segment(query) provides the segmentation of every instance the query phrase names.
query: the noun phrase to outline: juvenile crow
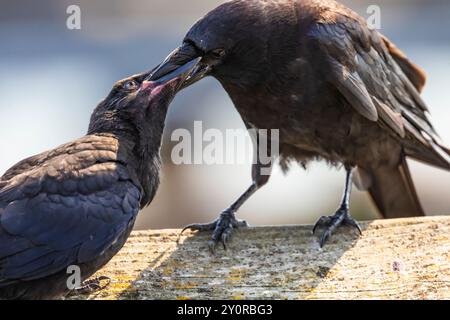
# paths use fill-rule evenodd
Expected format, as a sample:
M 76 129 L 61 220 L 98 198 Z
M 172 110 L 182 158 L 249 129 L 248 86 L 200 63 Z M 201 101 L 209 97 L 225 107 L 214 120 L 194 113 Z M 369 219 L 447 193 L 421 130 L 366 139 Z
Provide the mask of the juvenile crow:
M 434 166 L 450 169 L 449 149 L 441 143 L 428 117 L 428 108 L 419 95 L 426 81 L 423 71 L 415 65 L 391 42 L 376 30 L 372 30 L 361 16 L 333 0 L 233 0 L 220 6 L 209 13 L 192 27 L 181 44 L 155 71 L 151 78 L 155 79 L 198 57 L 202 59 L 194 75 L 184 85 L 189 85 L 208 75 L 215 77 L 226 90 L 248 128 L 280 129 L 280 163 L 285 170 L 291 161 L 306 165 L 310 160 L 321 159 L 346 168 L 345 192 L 341 205 L 333 216 L 321 218 L 314 228 L 324 226 L 325 230 L 320 240 L 321 246 L 338 226 L 345 224 L 359 228 L 348 212 L 352 180 L 360 189 L 368 190 L 383 217 L 419 216 L 424 214 L 416 193 L 405 158 L 407 156 Z M 235 212 L 251 195 L 268 181 L 269 177 L 260 174 L 261 163 L 256 163 L 252 171 L 253 182 L 246 192 L 212 223 L 189 225 L 189 229 L 214 230 L 210 244 L 211 249 L 219 242 L 227 242 L 234 228 L 245 224 L 235 219 Z
M 148 81 L 148 73 L 140 74 L 117 82 L 107 97 L 99 103 L 92 115 L 87 135 L 57 148 L 21 161 L 6 172 L 0 179 L 0 299 L 46 299 L 60 297 L 68 292 L 68 267 L 73 265 L 80 267 L 82 282 L 106 263 L 122 248 L 132 229 L 139 210 L 151 203 L 159 184 L 160 157 L 159 152 L 166 114 L 169 104 L 195 64 L 195 60 L 158 81 Z

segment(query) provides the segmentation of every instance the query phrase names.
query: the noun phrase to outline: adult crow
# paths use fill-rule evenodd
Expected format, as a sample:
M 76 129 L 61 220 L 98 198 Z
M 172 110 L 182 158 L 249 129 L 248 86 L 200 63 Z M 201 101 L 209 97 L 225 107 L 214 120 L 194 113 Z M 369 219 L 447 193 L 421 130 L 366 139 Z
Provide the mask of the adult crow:
M 311 160 L 321 159 L 346 168 L 345 192 L 341 205 L 333 216 L 321 218 L 314 228 L 325 225 L 325 230 L 320 240 L 321 246 L 338 226 L 346 224 L 359 228 L 348 212 L 352 179 L 360 189 L 368 190 L 383 217 L 420 216 L 424 214 L 416 193 L 405 158 L 407 156 L 434 166 L 450 169 L 449 150 L 440 141 L 428 117 L 428 109 L 419 94 L 425 83 L 425 76 L 422 70 L 411 62 L 394 44 L 376 30 L 372 30 L 361 16 L 333 0 L 233 0 L 220 6 L 209 13 L 192 27 L 181 44 L 154 72 L 151 79 L 156 79 L 197 57 L 202 59 L 194 75 L 184 85 L 189 85 L 209 74 L 215 77 L 227 92 L 248 128 L 279 129 L 280 163 L 285 170 L 292 161 L 305 165 Z M 212 223 L 189 225 L 189 229 L 214 230 L 210 244 L 211 249 L 220 241 L 226 244 L 234 228 L 245 224 L 235 219 L 235 212 L 251 195 L 268 181 L 269 177 L 261 174 L 261 163 L 256 163 L 252 171 L 253 182 L 246 192 Z
M 72 265 L 80 267 L 80 281 L 85 280 L 106 263 L 121 249 L 130 234 L 139 210 L 151 203 L 159 184 L 160 157 L 159 152 L 167 109 L 173 97 L 196 63 L 195 59 L 157 82 L 148 81 L 148 73 L 140 74 L 117 82 L 110 93 L 97 107 L 92 115 L 87 135 L 57 148 L 21 161 L 6 172 L 0 179 L 0 299 L 41 299 L 56 298 L 69 292 L 68 279 L 72 271 L 67 268 Z

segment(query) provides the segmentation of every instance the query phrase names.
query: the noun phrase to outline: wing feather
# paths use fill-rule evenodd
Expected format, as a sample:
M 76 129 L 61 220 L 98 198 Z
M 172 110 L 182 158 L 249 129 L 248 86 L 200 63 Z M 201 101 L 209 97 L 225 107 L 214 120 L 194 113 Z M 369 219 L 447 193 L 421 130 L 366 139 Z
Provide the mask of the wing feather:
M 70 264 L 77 264 L 93 260 L 100 255 L 116 241 L 128 228 L 135 218 L 139 210 L 141 190 L 130 177 L 122 160 L 118 161 L 117 144 L 92 137 L 83 139 L 79 144 L 72 143 L 36 157 L 31 158 L 30 163 L 22 162 L 8 171 L 1 179 L 0 192 L 0 287 L 15 281 L 41 278 L 62 270 Z
M 410 62 L 405 55 L 386 38 L 377 31 L 369 29 L 365 21 L 358 15 L 344 6 L 338 6 L 332 10 L 325 10 L 311 27 L 308 34 L 315 48 L 318 48 L 323 63 L 327 65 L 329 72 L 326 76 L 328 80 L 357 112 L 371 121 L 377 122 L 403 143 L 407 155 L 440 167 L 450 168 L 447 149 L 443 146 L 427 115 L 428 108 L 420 96 L 420 91 L 425 83 L 425 74 L 421 69 Z

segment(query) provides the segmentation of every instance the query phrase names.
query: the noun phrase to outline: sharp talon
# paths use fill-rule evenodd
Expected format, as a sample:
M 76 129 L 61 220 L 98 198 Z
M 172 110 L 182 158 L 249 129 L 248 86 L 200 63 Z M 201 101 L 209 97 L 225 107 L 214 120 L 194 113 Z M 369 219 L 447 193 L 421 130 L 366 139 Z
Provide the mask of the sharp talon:
M 362 235 L 362 231 L 360 226 L 359 225 L 355 220 L 351 219 L 350 219 L 346 222 L 351 226 L 352 226 L 358 230 L 359 235 Z
M 313 227 L 312 232 L 313 235 L 315 235 L 315 233 L 318 227 L 319 222 L 317 221 Z
M 358 222 L 352 218 L 347 214 L 347 215 L 344 219 L 344 223 L 349 226 L 356 228 L 358 231 L 359 235 L 362 235 L 362 231 L 360 226 Z
M 200 224 L 190 224 L 184 227 L 180 233 L 180 235 L 184 233 L 185 231 L 189 229 L 192 231 L 208 231 L 213 230 L 216 228 L 217 224 L 217 220 L 215 221 L 210 223 Z
M 189 225 L 185 227 L 184 227 L 179 234 L 179 237 L 187 230 L 191 228 L 191 226 Z
M 213 240 L 209 240 L 208 242 L 208 246 L 211 253 L 212 254 L 214 255 L 216 250 L 215 251 L 216 244 Z
M 108 285 L 110 284 L 111 280 L 112 279 L 106 276 L 100 276 L 97 278 L 99 281 L 106 280 L 108 281 Z
M 111 281 L 110 277 L 104 276 L 100 276 L 98 277 L 93 279 L 87 280 L 83 282 L 80 288 L 77 288 L 72 291 L 71 295 L 76 295 L 80 294 L 84 295 L 87 294 L 91 294 L 95 292 L 100 291 L 104 289 L 110 285 Z M 106 281 L 106 284 L 102 285 L 101 286 L 101 281 Z
M 234 210 L 228 209 L 223 211 L 220 215 L 218 219 L 213 222 L 206 224 L 191 224 L 183 228 L 181 232 L 177 241 L 178 242 L 181 235 L 185 230 L 189 229 L 199 231 L 209 231 L 213 230 L 211 238 L 208 242 L 208 247 L 212 254 L 215 254 L 217 245 L 220 241 L 226 251 L 227 250 L 228 244 L 232 237 L 233 228 L 234 229 L 241 227 L 248 227 L 248 223 L 246 221 L 242 221 L 235 219 Z
M 181 237 L 186 230 L 191 229 L 192 226 L 193 228 L 193 225 L 189 225 L 185 227 L 184 227 L 178 235 L 177 238 L 176 243 L 179 244 L 179 242 L 181 238 Z
M 224 250 L 226 250 L 226 245 L 227 241 L 226 239 L 226 235 L 227 234 L 223 233 L 221 239 L 222 237 L 221 242 L 223 246 Z
M 320 242 L 320 246 L 322 249 L 326 241 L 329 237 L 330 236 L 330 232 L 328 231 L 326 231 L 322 236 Z
M 222 243 L 225 251 L 226 249 L 227 251 L 227 245 L 231 238 L 232 232 L 233 229 L 231 228 L 227 229 L 226 229 L 222 235 Z
M 191 225 L 187 225 L 189 226 L 184 227 L 178 235 L 177 238 L 176 243 L 178 244 L 183 233 L 188 229 L 190 229 Z
M 321 216 L 323 217 L 320 217 L 318 221 L 315 224 L 312 231 L 313 235 L 314 235 L 317 229 L 317 228 L 326 223 L 326 221 L 329 221 L 330 219 L 330 217 L 325 216 Z
M 355 227 L 358 231 L 361 236 L 363 234 L 359 225 L 355 220 L 351 218 L 348 212 L 348 209 L 344 209 L 340 208 L 333 216 L 323 216 L 317 221 L 312 230 L 314 235 L 319 226 L 323 225 L 325 226 L 325 230 L 320 240 L 320 246 L 323 247 L 325 243 L 330 237 L 336 228 L 344 224 Z
M 356 226 L 360 236 L 362 236 L 362 232 L 361 228 L 357 222 L 356 225 Z

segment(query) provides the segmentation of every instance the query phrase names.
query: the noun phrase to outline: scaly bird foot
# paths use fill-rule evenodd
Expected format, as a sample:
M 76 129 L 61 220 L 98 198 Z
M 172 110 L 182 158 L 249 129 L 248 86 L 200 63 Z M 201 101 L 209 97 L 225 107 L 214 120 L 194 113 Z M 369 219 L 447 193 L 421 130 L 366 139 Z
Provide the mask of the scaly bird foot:
M 347 225 L 353 227 L 357 229 L 360 235 L 363 234 L 359 225 L 350 215 L 348 209 L 344 209 L 340 208 L 333 216 L 322 216 L 316 223 L 313 228 L 313 235 L 319 227 L 324 226 L 325 230 L 320 239 L 320 246 L 322 247 L 328 238 L 329 238 L 336 228 L 342 225 Z
M 219 217 L 214 221 L 210 223 L 202 224 L 191 224 L 187 226 L 183 229 L 181 233 L 188 229 L 195 231 L 213 231 L 211 238 L 208 242 L 208 246 L 212 253 L 215 253 L 215 250 L 218 243 L 221 242 L 225 250 L 227 249 L 227 245 L 231 239 L 232 234 L 234 229 L 242 227 L 249 227 L 246 221 L 237 220 L 233 211 L 227 209 L 221 213 Z
M 99 276 L 99 277 L 92 279 L 87 280 L 83 282 L 79 288 L 76 288 L 70 292 L 70 295 L 86 295 L 94 293 L 100 291 L 104 289 L 110 284 L 111 280 L 109 277 L 103 276 Z

